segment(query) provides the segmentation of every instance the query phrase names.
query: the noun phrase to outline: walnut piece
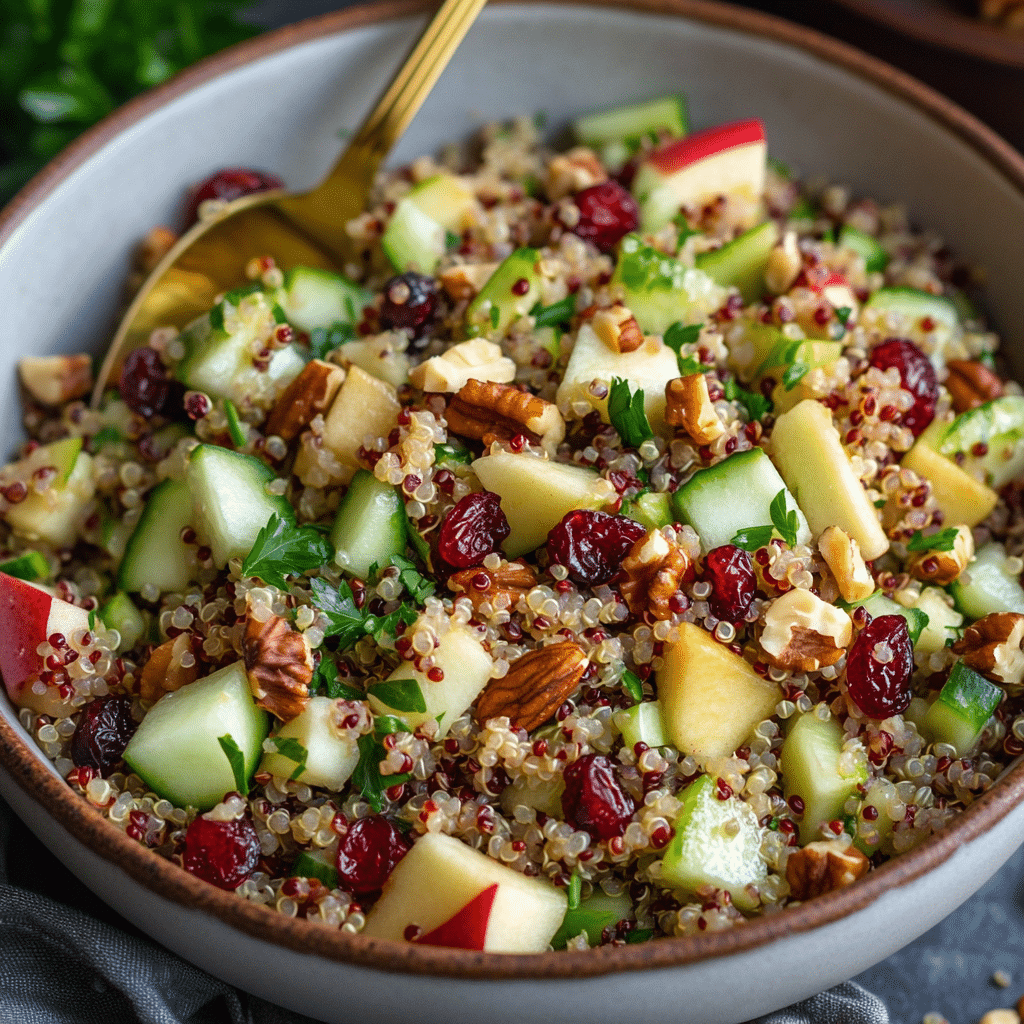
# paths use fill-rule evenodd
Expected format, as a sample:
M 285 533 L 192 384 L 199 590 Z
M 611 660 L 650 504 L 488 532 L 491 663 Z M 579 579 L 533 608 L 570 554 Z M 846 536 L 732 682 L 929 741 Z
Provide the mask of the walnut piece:
M 514 361 L 503 355 L 500 346 L 482 338 L 475 338 L 452 346 L 442 354 L 429 358 L 412 369 L 409 374 L 410 382 L 426 392 L 447 393 L 459 392 L 471 381 L 507 384 L 515 379 L 516 367 Z
M 943 551 L 932 549 L 911 554 L 906 564 L 906 571 L 918 580 L 940 586 L 945 586 L 958 578 L 967 567 L 974 554 L 973 532 L 965 525 L 959 525 L 952 549 Z
M 448 587 L 461 596 L 469 597 L 476 612 L 484 602 L 489 602 L 494 610 L 510 610 L 515 608 L 520 597 L 536 586 L 538 581 L 534 570 L 521 559 L 510 562 L 504 562 L 495 570 L 477 567 L 461 570 L 449 576 Z
M 450 298 L 456 301 L 470 300 L 476 296 L 497 268 L 499 263 L 482 263 L 478 264 L 462 264 L 448 268 L 440 272 L 439 279 L 443 288 Z
M 145 701 L 155 701 L 166 693 L 175 691 L 195 681 L 198 675 L 198 667 L 192 649 L 191 634 L 181 633 L 176 637 L 156 647 L 143 667 L 140 676 L 140 697 Z M 186 663 L 182 665 L 183 657 Z
M 622 569 L 625 577 L 619 589 L 633 614 L 639 616 L 646 612 L 656 619 L 668 619 L 671 615 L 670 600 L 677 593 L 692 563 L 684 550 L 675 544 L 671 544 L 658 529 L 638 539 L 622 563 Z
M 952 645 L 953 653 L 960 655 L 967 666 L 996 682 L 1018 686 L 1024 679 L 1024 615 L 1010 612 L 989 613 L 966 628 L 963 636 Z
M 84 354 L 38 357 L 25 357 L 20 360 L 18 366 L 21 382 L 32 398 L 43 404 L 54 406 L 83 397 L 90 391 L 93 385 L 91 356 Z
M 612 352 L 619 353 L 633 352 L 642 346 L 644 337 L 636 320 L 631 311 L 620 303 L 609 308 L 598 310 L 592 318 L 591 325 L 597 335 Z
M 781 241 L 770 250 L 765 271 L 765 283 L 768 291 L 775 295 L 782 295 L 789 291 L 799 275 L 802 268 L 802 258 L 799 250 L 795 231 L 787 231 Z
M 550 453 L 554 452 L 565 436 L 565 423 L 556 405 L 508 384 L 470 380 L 458 392 L 449 403 L 446 414 L 449 431 L 464 437 L 481 440 L 487 447 L 495 441 L 506 441 L 520 434 L 539 442 Z
M 959 413 L 976 407 L 990 400 L 1001 396 L 1004 392 L 1004 385 L 998 375 L 979 361 L 951 360 L 947 362 L 948 376 L 944 383 L 952 398 L 955 411 Z
M 340 366 L 316 359 L 306 365 L 302 371 L 285 389 L 278 398 L 270 412 L 264 426 L 266 436 L 276 435 L 289 442 L 299 435 L 318 414 L 323 414 L 329 409 L 345 378 L 345 372 Z
M 845 653 L 852 636 L 852 621 L 846 612 L 823 601 L 808 590 L 794 589 L 781 596 L 770 605 L 765 617 L 765 628 L 759 641 L 769 661 L 777 667 L 802 672 L 815 671 L 824 665 L 832 665 Z
M 309 700 L 309 686 L 313 673 L 312 655 L 309 644 L 304 635 L 293 628 L 286 619 L 273 615 L 264 623 L 251 616 L 247 620 L 242 649 L 249 685 L 257 705 L 287 723 L 302 712 Z
M 561 641 L 529 652 L 513 663 L 504 677 L 491 679 L 476 702 L 475 719 L 481 725 L 495 718 L 507 717 L 513 727 L 531 731 L 550 719 L 565 700 L 574 693 L 589 662 L 580 646 L 570 641 Z
M 875 591 L 875 582 L 861 554 L 858 543 L 839 527 L 831 526 L 823 530 L 818 543 L 819 551 L 832 572 L 844 600 L 848 602 L 856 602 L 866 598 Z
M 867 873 L 869 866 L 868 858 L 846 840 L 832 840 L 813 842 L 791 854 L 787 860 L 786 875 L 793 897 L 803 901 L 849 885 Z
M 607 180 L 608 175 L 602 163 L 591 149 L 584 147 L 576 147 L 563 154 L 556 155 L 549 161 L 545 179 L 545 191 L 550 200 L 555 201 Z
M 665 423 L 671 426 L 681 428 L 699 445 L 708 445 L 726 432 L 710 399 L 706 379 L 702 372 L 669 380 L 665 387 L 666 403 Z

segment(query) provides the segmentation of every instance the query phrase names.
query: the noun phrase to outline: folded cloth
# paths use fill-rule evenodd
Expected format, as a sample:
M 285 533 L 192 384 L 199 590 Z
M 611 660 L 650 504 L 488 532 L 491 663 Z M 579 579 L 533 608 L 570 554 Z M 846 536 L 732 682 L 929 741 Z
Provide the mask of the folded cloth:
M 754 1024 L 889 1024 L 889 1014 L 883 1002 L 876 996 L 854 982 L 846 982 L 832 989 L 777 1012 L 758 1019 Z

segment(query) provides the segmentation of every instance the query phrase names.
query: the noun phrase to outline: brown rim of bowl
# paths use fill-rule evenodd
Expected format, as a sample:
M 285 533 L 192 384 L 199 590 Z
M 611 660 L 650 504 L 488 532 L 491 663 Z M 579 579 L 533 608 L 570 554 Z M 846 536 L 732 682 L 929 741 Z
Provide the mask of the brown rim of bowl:
M 909 883 L 948 859 L 959 847 L 985 833 L 1024 798 L 1024 764 L 1014 767 L 950 826 L 908 853 L 888 862 L 851 887 L 824 896 L 781 914 L 758 918 L 725 932 L 569 953 L 515 954 L 478 953 L 372 939 L 335 931 L 285 916 L 210 886 L 136 843 L 99 814 L 46 767 L 38 750 L 26 743 L 7 720 L 0 716 L 0 761 L 21 788 L 81 843 L 160 896 L 193 909 L 201 909 L 248 934 L 303 953 L 381 970 L 474 979 L 575 979 L 635 970 L 672 967 L 749 950 L 765 943 L 830 923 L 867 906 L 891 889 Z M 806 52 L 849 71 L 909 104 L 958 137 L 1003 173 L 1017 193 L 1024 193 L 1024 158 L 970 114 L 913 78 L 843 43 L 775 17 L 706 0 L 591 0 L 580 7 L 618 8 L 633 13 L 680 16 L 712 26 L 760 36 Z M 218 75 L 316 37 L 426 12 L 434 6 L 422 0 L 394 0 L 384 4 L 346 9 L 274 31 L 215 55 L 122 107 L 76 141 L 27 184 L 0 217 L 0 243 L 68 175 L 108 141 L 164 103 Z

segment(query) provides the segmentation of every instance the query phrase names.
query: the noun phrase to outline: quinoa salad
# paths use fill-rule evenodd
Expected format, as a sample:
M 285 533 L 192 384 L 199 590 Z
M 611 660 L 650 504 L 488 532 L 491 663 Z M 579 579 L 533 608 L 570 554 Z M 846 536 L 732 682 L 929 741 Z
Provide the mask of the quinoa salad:
M 0 672 L 21 721 L 68 784 L 116 828 L 199 878 L 284 915 L 379 938 L 477 950 L 539 953 L 718 931 L 845 887 L 939 831 L 988 789 L 1024 748 L 1024 396 L 997 368 L 998 341 L 976 308 L 976 278 L 934 234 L 913 226 L 906 211 L 797 174 L 767 156 L 766 126 L 752 119 L 693 132 L 682 97 L 668 96 L 579 117 L 570 149 L 548 149 L 536 118 L 485 127 L 477 139 L 380 175 L 366 212 L 346 225 L 354 258 L 340 270 L 277 266 L 271 254 L 240 253 L 239 285 L 183 329 L 159 328 L 125 359 L 117 384 L 91 409 L 91 357 L 62 355 L 21 361 L 27 440 L 0 474 Z M 191 217 L 210 216 L 227 199 L 280 184 L 269 174 L 236 168 L 219 172 L 192 194 Z M 139 251 L 139 280 L 176 241 L 174 231 L 155 228 Z

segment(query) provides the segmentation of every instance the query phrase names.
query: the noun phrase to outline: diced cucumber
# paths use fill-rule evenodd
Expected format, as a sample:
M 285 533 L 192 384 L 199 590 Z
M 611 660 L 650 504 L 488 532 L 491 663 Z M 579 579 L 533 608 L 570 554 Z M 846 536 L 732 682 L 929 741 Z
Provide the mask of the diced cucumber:
M 626 892 L 611 897 L 598 888 L 591 896 L 581 901 L 578 907 L 567 910 L 561 926 L 553 938 L 551 943 L 554 949 L 564 949 L 568 941 L 585 931 L 589 945 L 596 946 L 600 944 L 604 929 L 612 927 L 622 920 L 629 918 L 633 911 L 632 902 Z
M 911 329 L 921 330 L 921 321 L 927 319 L 937 325 L 941 325 L 951 332 L 959 332 L 960 328 L 959 318 L 955 305 L 950 299 L 917 289 L 906 287 L 887 287 L 876 290 L 865 303 L 863 308 L 894 315 Z
M 990 401 L 959 415 L 940 435 L 937 445 L 938 452 L 948 458 L 957 458 L 957 462 L 968 473 L 975 475 L 974 470 L 981 470 L 988 486 L 997 489 L 1024 473 L 1024 396 L 1008 395 Z M 979 450 L 985 454 L 976 455 Z
M 780 760 L 786 798 L 798 796 L 805 802 L 800 829 L 801 846 L 820 839 L 820 825 L 833 820 L 842 819 L 844 802 L 868 779 L 866 752 L 862 749 L 854 754 L 843 754 L 844 730 L 834 718 L 823 720 L 811 711 L 799 717 L 784 740 Z
M 712 467 L 700 470 L 682 487 L 673 494 L 672 505 L 679 520 L 692 526 L 700 536 L 703 553 L 730 542 L 738 531 L 752 527 L 771 525 L 770 505 L 781 490 L 785 493 L 786 508 L 797 512 L 797 543 L 805 545 L 812 537 L 806 520 L 768 456 L 761 448 L 754 448 L 733 455 Z
M 286 497 L 267 493 L 267 484 L 275 478 L 274 472 L 257 458 L 210 444 L 202 444 L 193 449 L 186 472 L 186 481 L 192 497 L 194 515 L 193 524 L 200 536 L 210 547 L 217 568 L 223 568 L 232 557 L 244 558 L 252 548 L 260 531 L 276 512 L 289 522 L 294 521 L 294 512 Z
M 335 701 L 325 696 L 313 696 L 299 715 L 283 725 L 266 740 L 259 768 L 276 777 L 300 781 L 308 785 L 322 787 L 333 792 L 339 792 L 351 776 L 359 761 L 359 749 L 347 731 L 339 730 L 334 723 Z M 290 754 L 295 752 L 300 761 Z
M 914 607 L 927 615 L 927 623 L 914 643 L 917 651 L 926 654 L 938 652 L 946 646 L 947 640 L 956 639 L 957 631 L 963 622 L 963 616 L 955 610 L 948 595 L 939 587 L 925 587 L 916 599 Z
M 318 268 L 294 267 L 286 272 L 283 286 L 278 293 L 279 301 L 290 324 L 300 330 L 310 332 L 318 328 L 328 328 L 337 323 L 345 323 L 355 326 L 360 322 L 364 308 L 373 302 L 373 293 L 339 274 Z
M 470 449 L 448 442 L 434 445 L 435 464 L 443 467 L 450 466 L 468 465 L 474 460 L 474 456 Z
M 767 877 L 766 864 L 760 850 L 764 833 L 752 808 L 736 796 L 721 800 L 717 798 L 715 781 L 708 775 L 702 775 L 687 787 L 683 796 L 682 808 L 675 823 L 675 835 L 665 852 L 662 864 L 662 882 L 691 894 L 707 884 L 729 892 L 735 905 L 742 910 L 752 910 L 758 904 L 746 887 L 760 885 Z
M 858 607 L 864 607 L 873 618 L 884 615 L 901 615 L 906 621 L 911 642 L 916 646 L 923 631 L 929 622 L 928 613 L 917 607 L 905 607 L 878 590 L 865 599 L 849 603 L 838 599 L 835 604 L 849 612 Z
M 573 122 L 573 134 L 582 145 L 594 146 L 619 141 L 634 144 L 629 148 L 634 148 L 643 139 L 648 137 L 656 139 L 663 136 L 678 138 L 685 136 L 688 130 L 688 119 L 685 97 L 677 94 L 621 106 L 585 115 Z
M 230 761 L 218 739 L 228 736 L 242 753 L 244 779 L 249 780 L 255 770 L 268 729 L 268 715 L 254 703 L 243 662 L 236 662 L 176 691 L 167 693 L 156 702 L 140 724 L 124 752 L 124 760 L 154 792 L 182 808 L 193 806 L 202 811 L 210 809 L 238 787 Z
M 540 298 L 540 275 L 537 269 L 538 250 L 531 248 L 519 248 L 511 253 L 496 269 L 466 310 L 466 324 L 477 333 L 503 335 L 518 317 L 526 316 Z
M 0 572 L 26 581 L 33 582 L 46 578 L 50 573 L 49 564 L 46 558 L 39 551 L 29 551 L 4 562 L 0 563 Z
M 924 735 L 933 742 L 947 743 L 955 748 L 957 757 L 961 757 L 973 748 L 1004 694 L 1002 689 L 965 665 L 963 661 L 957 661 L 938 697 L 927 712 L 924 722 Z
M 368 579 L 372 565 L 382 569 L 389 565 L 392 557 L 405 552 L 407 538 L 404 502 L 395 487 L 377 480 L 368 470 L 358 470 L 338 508 L 331 534 L 331 541 L 335 548 L 335 561 L 344 570 L 361 579 Z
M 975 559 L 970 562 L 966 571 L 969 581 L 965 583 L 962 576 L 949 585 L 948 590 L 953 597 L 956 608 L 972 621 L 991 613 L 1005 611 L 1024 613 L 1024 592 L 1018 575 L 1009 572 L 1006 568 L 1007 555 L 1003 544 L 994 541 L 983 545 L 977 550 Z
M 446 230 L 435 220 L 422 211 L 409 197 L 404 197 L 396 206 L 381 241 L 381 246 L 395 270 L 400 274 L 411 269 L 427 274 L 432 274 L 445 250 L 446 240 Z
M 660 703 L 656 700 L 641 702 L 617 714 L 615 720 L 621 731 L 625 745 L 631 749 L 639 742 L 643 742 L 649 747 L 665 746 L 671 742 L 666 733 Z
M 751 303 L 761 298 L 765 290 L 765 271 L 770 251 L 779 242 L 779 230 L 774 221 L 769 221 L 754 227 L 717 249 L 701 253 L 696 256 L 695 265 L 723 287 L 736 287 L 745 303 Z
M 107 628 L 117 630 L 121 638 L 117 649 L 119 653 L 132 650 L 144 636 L 146 631 L 146 622 L 138 608 L 126 593 L 119 592 L 102 605 L 98 613 L 101 620 Z
M 870 273 L 884 271 L 890 259 L 889 255 L 876 238 L 860 230 L 849 225 L 844 225 L 840 231 L 838 239 L 838 247 L 851 250 L 863 258 L 866 270 Z
M 117 584 L 119 590 L 138 594 L 146 584 L 151 584 L 163 593 L 183 591 L 196 577 L 198 566 L 194 547 L 185 544 L 181 537 L 183 530 L 192 525 L 194 517 L 192 492 L 184 481 L 169 479 L 157 485 L 150 494 L 141 516 L 128 540 L 118 573 Z
M 672 508 L 670 495 L 666 492 L 645 492 L 624 503 L 620 513 L 640 523 L 649 529 L 659 529 L 672 523 L 674 518 Z
M 321 850 L 302 851 L 296 858 L 289 873 L 289 877 L 300 877 L 317 879 L 330 889 L 338 888 L 339 880 L 333 854 L 327 853 Z

